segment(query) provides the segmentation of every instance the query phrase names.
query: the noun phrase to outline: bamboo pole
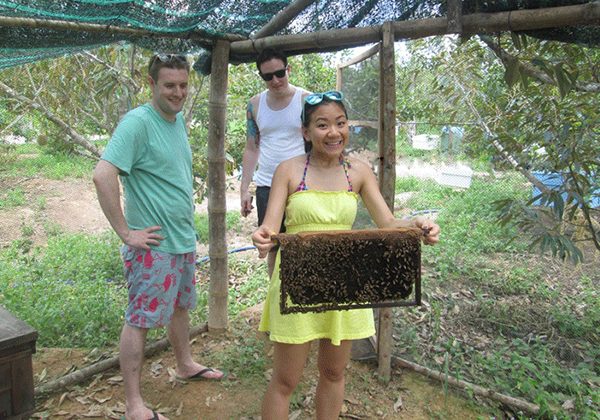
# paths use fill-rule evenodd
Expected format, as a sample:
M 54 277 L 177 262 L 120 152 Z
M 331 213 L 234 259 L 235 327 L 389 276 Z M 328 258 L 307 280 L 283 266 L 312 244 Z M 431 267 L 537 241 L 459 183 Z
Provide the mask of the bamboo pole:
M 395 181 L 396 174 L 395 169 L 396 161 L 395 138 L 396 100 L 394 36 L 391 21 L 383 25 L 382 39 L 380 53 L 380 94 L 379 102 L 380 106 L 379 119 L 380 123 L 379 136 L 379 186 L 383 196 L 389 208 L 393 213 L 394 205 Z M 389 382 L 391 374 L 391 357 L 393 322 L 393 308 L 382 308 L 379 312 L 378 351 L 378 373 L 380 381 Z
M 81 382 L 88 379 L 94 375 L 119 366 L 119 357 L 115 356 L 108 359 L 103 360 L 68 374 L 35 388 L 34 394 L 37 396 L 39 395 L 52 393 L 64 388 Z M 170 343 L 167 337 L 145 346 L 144 356 L 148 357 L 155 353 L 162 351 L 168 348 Z M 190 329 L 190 338 L 200 334 L 208 330 L 207 323 Z
M 229 42 L 218 40 L 212 52 L 211 85 L 209 104 L 208 151 L 207 149 L 208 165 L 208 183 L 210 187 L 208 191 L 209 237 L 210 278 L 208 327 L 210 331 L 220 332 L 227 329 L 228 321 L 227 308 L 228 286 L 227 252 L 226 239 L 226 177 L 225 168 L 226 160 L 225 156 L 226 106 L 226 99 L 228 80 L 228 68 Z
M 290 4 L 276 15 L 262 28 L 253 35 L 252 38 L 260 38 L 271 35 L 285 28 L 288 23 L 290 22 L 301 13 L 309 6 L 317 0 L 296 0 Z
M 142 37 L 161 38 L 190 39 L 205 47 L 210 47 L 214 45 L 216 36 L 212 36 L 198 31 L 170 32 L 159 32 L 122 26 L 90 23 L 85 23 L 74 21 L 67 21 L 52 19 L 40 19 L 5 16 L 0 16 L 0 26 L 22 28 L 32 28 L 94 33 L 103 33 L 109 35 L 121 35 L 130 38 L 144 38 Z M 245 37 L 235 34 L 225 34 L 219 37 L 224 40 L 235 41 L 245 40 Z
M 508 12 L 490 13 L 477 13 L 462 16 L 463 34 L 492 33 L 503 31 L 518 31 L 542 29 L 569 26 L 600 25 L 600 0 L 585 4 L 538 9 L 516 10 Z M 290 54 L 298 54 L 308 51 L 317 51 L 324 52 L 359 46 L 380 41 L 381 26 L 371 26 L 369 27 L 353 28 L 315 32 L 308 34 L 301 34 L 277 36 L 271 36 L 254 40 L 234 41 L 231 45 L 231 53 L 235 55 L 250 54 L 268 47 L 281 49 Z M 408 39 L 416 39 L 436 35 L 443 35 L 451 33 L 448 29 L 448 18 L 433 18 L 398 21 L 392 23 L 395 40 Z
M 349 60 L 345 62 L 338 65 L 339 69 L 340 68 L 348 67 L 363 61 L 378 53 L 380 49 L 380 44 L 378 43 L 373 46 L 367 50 L 353 57 Z
M 395 356 L 391 357 L 395 366 L 407 368 L 424 375 L 432 379 L 447 383 L 455 387 L 465 390 L 471 390 L 473 394 L 478 395 L 500 402 L 517 410 L 532 414 L 538 414 L 540 410 L 540 406 L 524 400 L 498 393 L 490 389 L 479 386 L 466 381 L 457 379 L 441 372 L 433 370 L 428 368 Z

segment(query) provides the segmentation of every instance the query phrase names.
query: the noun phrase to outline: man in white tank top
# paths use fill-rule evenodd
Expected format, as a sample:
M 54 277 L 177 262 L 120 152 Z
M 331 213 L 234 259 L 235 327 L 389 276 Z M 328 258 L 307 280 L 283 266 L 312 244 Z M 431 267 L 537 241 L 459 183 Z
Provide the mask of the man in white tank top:
M 254 179 L 256 186 L 258 225 L 262 224 L 266 210 L 273 173 L 280 162 L 305 153 L 304 144 L 301 127 L 301 115 L 304 97 L 310 93 L 289 83 L 290 67 L 284 54 L 272 49 L 264 49 L 257 58 L 256 64 L 260 75 L 266 83 L 267 89 L 251 98 L 247 108 L 247 140 L 242 163 L 242 176 L 240 189 L 241 213 L 245 218 L 253 210 L 252 197 L 249 192 L 250 182 Z M 276 252 L 271 252 L 267 259 L 270 277 L 273 270 Z

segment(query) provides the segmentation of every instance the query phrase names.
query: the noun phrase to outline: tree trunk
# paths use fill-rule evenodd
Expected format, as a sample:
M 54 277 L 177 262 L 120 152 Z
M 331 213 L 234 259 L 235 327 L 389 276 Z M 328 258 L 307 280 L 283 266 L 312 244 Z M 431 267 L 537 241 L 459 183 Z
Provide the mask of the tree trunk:
M 393 214 L 394 208 L 395 180 L 396 176 L 395 126 L 396 114 L 395 58 L 394 45 L 394 37 L 391 23 L 389 22 L 383 25 L 383 30 L 380 54 L 380 104 L 379 119 L 380 123 L 379 134 L 379 187 L 388 206 Z M 393 308 L 382 308 L 379 312 L 378 353 L 378 373 L 381 381 L 389 382 L 391 374 L 391 359 L 393 320 Z

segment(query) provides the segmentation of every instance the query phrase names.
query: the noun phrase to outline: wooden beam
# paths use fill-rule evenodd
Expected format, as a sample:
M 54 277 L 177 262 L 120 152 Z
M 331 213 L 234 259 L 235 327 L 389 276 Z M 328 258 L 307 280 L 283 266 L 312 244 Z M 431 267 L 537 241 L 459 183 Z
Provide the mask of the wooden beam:
M 380 126 L 378 121 L 368 120 L 348 120 L 348 124 L 349 126 L 368 127 L 379 130 Z
M 351 66 L 360 62 L 378 53 L 381 45 L 377 43 L 367 50 L 353 57 L 348 61 L 338 65 L 338 68 L 343 68 Z
M 262 28 L 254 34 L 251 38 L 255 39 L 271 35 L 285 28 L 289 22 L 290 22 L 301 13 L 309 6 L 317 0 L 296 0 L 281 11 L 276 15 Z
M 492 33 L 503 31 L 518 31 L 544 29 L 566 26 L 600 25 L 600 0 L 595 2 L 578 5 L 536 9 L 520 10 L 496 13 L 478 13 L 462 16 L 463 34 Z M 231 45 L 231 53 L 235 55 L 240 54 L 250 54 L 268 47 L 284 50 L 289 54 L 297 54 L 308 50 L 321 51 L 336 50 L 379 42 L 382 26 L 366 27 L 323 31 L 306 34 L 271 36 L 251 41 L 234 41 Z M 423 38 L 429 36 L 449 34 L 447 17 L 398 21 L 392 23 L 395 40 Z
M 394 35 L 391 21 L 383 24 L 383 29 L 380 56 L 380 89 L 379 102 L 380 106 L 379 119 L 380 124 L 379 135 L 379 187 L 387 205 L 393 213 L 394 209 L 395 180 L 396 176 L 395 126 L 396 114 L 395 56 L 394 43 Z M 393 329 L 393 308 L 381 308 L 379 314 L 378 345 L 378 378 L 384 382 L 389 382 L 391 375 L 391 359 L 393 343 L 392 333 Z
M 449 32 L 455 33 L 459 34 L 462 33 L 462 0 L 448 0 L 447 23 Z
M 18 17 L 0 16 L 0 26 L 7 27 L 48 29 L 55 30 L 95 33 L 103 33 L 109 35 L 121 35 L 130 38 L 141 38 L 145 37 L 156 38 L 190 39 L 204 46 L 213 46 L 217 37 L 210 37 L 206 34 L 194 31 L 182 32 L 158 32 L 135 28 L 88 23 L 47 19 L 22 18 Z M 230 41 L 236 41 L 245 40 L 246 38 L 242 36 L 234 34 L 225 34 L 219 39 L 224 39 Z
M 227 305 L 228 291 L 228 278 L 226 232 L 226 180 L 225 165 L 226 97 L 228 81 L 228 59 L 230 42 L 218 40 L 212 52 L 211 81 L 209 104 L 209 119 L 207 157 L 208 163 L 208 183 L 210 187 L 208 191 L 209 237 L 210 278 L 209 293 L 209 308 L 208 325 L 209 331 L 221 332 L 226 330 L 228 325 Z

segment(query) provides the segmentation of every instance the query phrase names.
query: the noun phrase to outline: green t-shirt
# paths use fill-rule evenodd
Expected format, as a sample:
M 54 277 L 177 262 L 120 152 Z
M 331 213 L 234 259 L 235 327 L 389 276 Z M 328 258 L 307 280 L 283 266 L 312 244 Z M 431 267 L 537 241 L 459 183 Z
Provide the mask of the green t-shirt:
M 130 229 L 139 230 L 156 225 L 161 226 L 160 234 L 165 237 L 159 246 L 153 248 L 163 252 L 181 254 L 195 250 L 194 209 L 192 179 L 192 157 L 182 113 L 178 114 L 175 122 L 166 120 L 149 104 L 144 104 L 127 113 L 121 120 L 101 158 L 116 166 L 120 171 L 120 178 L 124 188 L 125 208 L 125 218 Z

